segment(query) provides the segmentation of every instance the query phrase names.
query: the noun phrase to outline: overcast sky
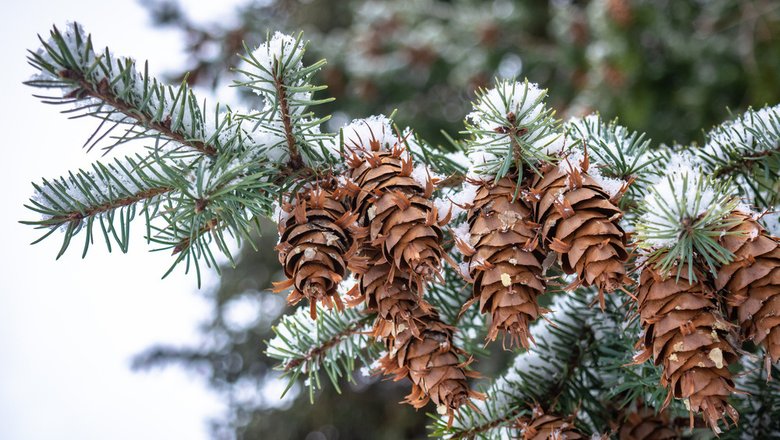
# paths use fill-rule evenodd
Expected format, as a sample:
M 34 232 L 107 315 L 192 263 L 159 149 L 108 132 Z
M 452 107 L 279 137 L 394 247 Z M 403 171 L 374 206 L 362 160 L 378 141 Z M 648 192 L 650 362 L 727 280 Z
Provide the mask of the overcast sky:
M 30 182 L 61 175 L 73 168 L 84 167 L 100 156 L 83 151 L 80 146 L 95 126 L 93 121 L 68 121 L 55 107 L 42 104 L 32 97 L 33 90 L 21 84 L 33 72 L 26 62 L 26 49 L 37 48 L 36 33 L 46 34 L 53 23 L 62 28 L 69 19 L 81 22 L 99 47 L 109 45 L 115 54 L 149 60 L 152 73 L 183 65 L 179 34 L 152 30 L 144 10 L 135 1 L 77 0 L 73 1 L 27 0 L 4 5 L 4 22 L 1 28 L 0 118 L 3 156 L 0 160 L 2 247 L 0 258 L 0 438 L 5 440 L 70 439 L 207 439 L 206 419 L 223 411 L 218 399 L 193 375 L 174 368 L 146 373 L 130 372 L 130 357 L 156 342 L 183 343 L 195 341 L 197 325 L 209 310 L 196 291 L 194 278 L 178 271 L 165 280 L 159 280 L 171 261 L 169 255 L 148 252 L 139 222 L 128 254 L 108 254 L 100 242 L 83 261 L 77 244 L 59 261 L 54 260 L 59 244 L 57 234 L 43 243 L 29 246 L 39 233 L 17 221 L 36 217 L 22 206 L 33 191 Z M 192 1 L 188 8 L 196 18 L 211 19 L 227 15 L 237 1 Z

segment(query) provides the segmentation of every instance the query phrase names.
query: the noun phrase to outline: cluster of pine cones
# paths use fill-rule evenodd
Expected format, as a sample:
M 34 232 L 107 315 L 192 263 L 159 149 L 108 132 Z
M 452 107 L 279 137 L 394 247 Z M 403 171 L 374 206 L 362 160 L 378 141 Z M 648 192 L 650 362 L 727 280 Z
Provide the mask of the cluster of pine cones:
M 391 146 L 372 139 L 350 149 L 346 176 L 329 176 L 308 184 L 282 207 L 288 216 L 279 219 L 280 243 L 277 249 L 288 280 L 277 285 L 278 290 L 293 287 L 288 299 L 292 305 L 306 297 L 314 317 L 316 302 L 337 308 L 360 303 L 377 316 L 373 334 L 384 342 L 387 353 L 380 363 L 383 373 L 411 380 L 412 390 L 405 400 L 417 409 L 432 401 L 440 414 L 452 417 L 459 407 L 485 397 L 470 389 L 467 379 L 476 375 L 468 369 L 468 355 L 453 344 L 454 327 L 442 322 L 435 308 L 424 299 L 425 284 L 439 280 L 443 260 L 451 259 L 442 247 L 443 228 L 449 221 L 450 213 L 440 213 L 431 199 L 437 181 L 429 176 L 425 183 L 414 178 L 412 159 L 399 142 Z M 603 294 L 624 289 L 634 283 L 626 274 L 628 236 L 619 224 L 623 214 L 616 204 L 627 188 L 612 197 L 588 174 L 587 158 L 578 166 L 548 163 L 521 179 L 512 174 L 499 180 L 469 182 L 477 187 L 474 200 L 461 208 L 467 210 L 468 233 L 454 239 L 467 267 L 463 275 L 473 283 L 473 294 L 463 309 L 478 300 L 481 313 L 490 314 L 489 341 L 501 334 L 505 345 L 531 348 L 530 324 L 544 313 L 536 298 L 547 290 L 545 273 L 555 255 L 561 270 L 574 279 L 568 287 L 595 286 L 603 308 Z M 736 256 L 732 263 L 721 268 L 716 278 L 695 270 L 697 282 L 661 272 L 652 264 L 643 266 L 635 302 L 646 335 L 638 344 L 643 350 L 637 361 L 653 358 L 664 366 L 663 385 L 669 389 L 667 403 L 672 397 L 683 399 L 692 412 L 700 413 L 716 431 L 718 420 L 728 415 L 736 420 L 736 411 L 725 401 L 735 390 L 727 365 L 736 360 L 736 328 L 727 318 L 738 321 L 744 337 L 764 345 L 772 363 L 780 358 L 780 287 L 780 244 L 750 217 L 742 215 L 734 231 L 725 231 L 720 242 Z M 558 416 L 541 415 L 518 420 L 530 438 L 545 438 L 564 427 L 575 436 L 577 430 Z M 346 299 L 340 298 L 336 288 L 350 270 L 358 280 Z M 665 425 L 648 422 L 661 437 L 635 436 L 631 427 L 621 430 L 620 438 L 668 438 Z M 716 290 L 726 291 L 727 317 L 721 315 Z M 639 426 L 656 416 L 650 412 L 638 420 L 636 414 L 629 424 Z

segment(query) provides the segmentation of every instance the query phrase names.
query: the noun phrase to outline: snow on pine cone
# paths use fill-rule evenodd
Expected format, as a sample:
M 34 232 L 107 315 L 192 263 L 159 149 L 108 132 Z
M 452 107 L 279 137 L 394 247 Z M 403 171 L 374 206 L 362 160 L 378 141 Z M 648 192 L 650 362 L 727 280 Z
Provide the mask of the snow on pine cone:
M 635 411 L 628 414 L 617 432 L 617 440 L 676 440 L 682 438 L 680 429 L 672 424 L 666 411 L 662 411 L 658 414 L 651 408 L 645 406 L 641 406 Z
M 766 231 L 755 219 L 741 212 L 735 211 L 730 216 L 736 224 L 719 238 L 719 244 L 734 254 L 734 260 L 718 269 L 715 285 L 717 289 L 725 289 L 725 296 L 731 315 L 740 325 L 745 338 L 763 346 L 770 361 L 774 363 L 780 361 L 780 239 L 769 235 Z
M 565 418 L 550 414 L 545 414 L 538 405 L 533 408 L 533 414 L 529 417 L 522 417 L 517 421 L 517 425 L 521 432 L 519 440 L 576 440 L 586 438 L 577 429 L 573 423 L 573 417 Z
M 541 276 L 544 254 L 538 246 L 538 225 L 532 222 L 531 210 L 523 200 L 515 199 L 516 185 L 512 178 L 504 177 L 496 183 L 490 182 L 481 183 L 468 213 L 469 234 L 467 243 L 460 239 L 455 240 L 469 266 L 469 275 L 473 280 L 473 295 L 463 308 L 478 300 L 481 312 L 491 314 L 491 322 L 487 338 L 494 341 L 500 332 L 509 337 L 510 345 L 528 348 L 533 339 L 529 332 L 529 324 L 538 318 L 544 310 L 538 306 L 537 296 L 544 293 L 546 284 Z
M 552 250 L 556 252 L 562 269 L 568 274 L 576 273 L 578 279 L 571 287 L 578 285 L 588 286 L 595 285 L 599 290 L 601 306 L 605 307 L 603 293 L 616 290 L 631 282 L 626 275 L 625 263 L 628 257 L 626 234 L 618 223 L 624 213 L 613 203 L 608 194 L 587 172 L 587 155 L 581 169 L 566 162 L 560 166 L 549 164 L 543 167 L 541 176 L 536 176 L 527 196 L 533 202 L 535 221 L 540 223 L 543 242 Z M 568 173 L 560 167 L 568 167 Z
M 413 166 L 411 156 L 404 153 L 404 149 L 396 145 L 389 151 L 366 151 L 353 155 L 349 160 L 350 172 L 353 188 L 353 209 L 359 214 L 361 223 L 368 228 L 368 239 L 372 245 L 381 250 L 382 255 L 391 265 L 389 277 L 392 281 L 395 272 L 401 271 L 421 280 L 429 280 L 439 274 L 443 252 L 441 245 L 442 234 L 437 211 L 430 198 L 434 188 L 432 180 L 428 179 L 425 187 L 412 177 Z M 443 219 L 441 223 L 446 223 L 447 219 Z
M 736 424 L 739 413 L 726 401 L 735 390 L 734 383 L 728 367 L 738 359 L 730 340 L 733 336 L 733 327 L 720 314 L 713 290 L 703 281 L 707 278 L 698 270 L 693 271 L 698 281 L 689 280 L 687 264 L 680 268 L 678 277 L 676 273 L 661 273 L 650 263 L 641 271 L 640 284 L 637 292 L 638 310 L 644 334 L 637 347 L 643 349 L 635 358 L 636 363 L 640 363 L 652 357 L 657 365 L 663 365 L 661 385 L 669 389 L 665 405 L 669 403 L 672 397 L 681 399 L 692 413 L 702 413 L 705 420 L 714 432 L 719 433 L 718 421 L 729 416 Z
M 338 284 L 346 274 L 348 260 L 358 261 L 352 257 L 358 249 L 358 241 L 364 233 L 357 225 L 356 216 L 348 211 L 344 203 L 334 196 L 334 182 L 319 182 L 314 186 L 303 190 L 297 194 L 292 204 L 286 203 L 281 209 L 290 215 L 285 219 L 279 219 L 280 244 L 276 246 L 278 257 L 288 280 L 274 284 L 274 291 L 281 291 L 291 287 L 293 288 L 287 299 L 292 306 L 304 298 L 309 301 L 312 319 L 316 318 L 316 303 L 319 302 L 331 308 L 335 305 L 339 310 L 343 309 L 343 303 L 337 291 Z

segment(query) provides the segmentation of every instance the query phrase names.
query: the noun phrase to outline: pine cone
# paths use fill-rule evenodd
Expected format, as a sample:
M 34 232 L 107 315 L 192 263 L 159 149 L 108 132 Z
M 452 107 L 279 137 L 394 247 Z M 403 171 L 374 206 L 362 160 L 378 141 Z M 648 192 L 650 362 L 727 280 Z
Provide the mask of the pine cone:
M 626 246 L 627 237 L 619 223 L 623 213 L 610 199 L 609 195 L 587 173 L 587 157 L 583 165 L 582 173 L 575 168 L 568 174 L 555 165 L 548 165 L 536 179 L 527 196 L 533 201 L 535 220 L 542 225 L 542 237 L 545 243 L 549 243 L 549 248 L 557 253 L 561 267 L 567 274 L 576 273 L 578 278 L 571 288 L 579 284 L 586 286 L 596 285 L 599 289 L 601 306 L 604 307 L 603 292 L 611 292 L 632 281 L 626 276 L 625 263 L 628 257 Z
M 433 190 L 433 182 L 429 178 L 425 188 L 411 176 L 412 166 L 411 158 L 396 146 L 390 151 L 380 151 L 372 146 L 370 151 L 355 152 L 349 161 L 351 184 L 345 191 L 349 193 L 360 223 L 368 229 L 368 239 L 364 242 L 360 253 L 371 266 L 358 279 L 359 300 L 367 303 L 367 308 L 378 313 L 374 334 L 385 341 L 388 353 L 381 362 L 382 371 L 398 380 L 408 377 L 414 386 L 405 401 L 418 409 L 432 400 L 440 414 L 447 414 L 452 419 L 456 410 L 470 399 L 483 397 L 469 388 L 467 378 L 475 375 L 465 369 L 467 363 L 458 360 L 464 353 L 453 345 L 454 328 L 443 323 L 436 312 L 422 297 L 425 282 L 439 273 L 443 251 L 441 247 L 442 234 L 436 209 L 429 199 Z
M 735 255 L 734 260 L 719 269 L 715 283 L 716 289 L 726 289 L 725 297 L 730 310 L 730 314 L 740 325 L 745 337 L 763 346 L 773 364 L 780 359 L 780 238 L 770 236 L 758 222 L 748 215 L 734 211 L 728 220 L 733 220 L 738 223 L 719 239 L 720 244 Z
M 618 440 L 675 440 L 681 438 L 681 434 L 677 428 L 673 426 L 666 412 L 662 410 L 658 415 L 650 408 L 643 406 L 636 411 L 628 414 L 618 432 Z
M 359 214 L 361 223 L 368 228 L 370 244 L 381 250 L 384 259 L 391 263 L 389 279 L 392 280 L 396 272 L 402 272 L 421 280 L 428 280 L 439 274 L 443 252 L 440 245 L 442 236 L 436 208 L 429 199 L 433 190 L 433 182 L 429 180 L 426 189 L 410 175 L 413 169 L 411 158 L 403 153 L 401 148 L 396 147 L 391 151 L 364 152 L 361 156 L 355 155 L 350 159 L 351 177 L 357 187 L 353 202 L 355 212 Z
M 363 233 L 356 223 L 356 216 L 348 212 L 344 204 L 333 196 L 333 182 L 321 182 L 316 187 L 305 189 L 295 196 L 294 205 L 286 204 L 281 209 L 292 215 L 279 223 L 280 244 L 276 247 L 279 259 L 289 280 L 273 284 L 275 292 L 294 287 L 287 299 L 292 306 L 304 298 L 309 300 L 312 319 L 316 318 L 316 303 L 320 302 L 331 308 L 335 305 L 339 310 L 343 309 L 343 303 L 337 292 L 338 285 L 346 273 L 347 262 L 358 250 L 358 240 Z
M 510 336 L 510 346 L 529 347 L 529 340 L 534 340 L 529 333 L 529 324 L 538 318 L 544 310 L 538 306 L 537 296 L 544 293 L 546 284 L 541 276 L 544 254 L 538 247 L 537 224 L 531 222 L 531 211 L 522 200 L 514 200 L 516 186 L 512 178 L 506 177 L 495 183 L 483 183 L 477 191 L 475 199 L 467 214 L 470 231 L 469 244 L 458 240 L 457 244 L 469 265 L 469 270 L 474 286 L 472 298 L 463 308 L 479 299 L 481 313 L 490 313 L 492 318 L 487 338 L 494 341 L 499 331 Z
M 679 279 L 673 274 L 661 274 L 651 263 L 642 270 L 638 292 L 638 309 L 644 332 L 643 340 L 638 344 L 643 350 L 636 358 L 637 364 L 653 357 L 656 365 L 663 364 L 661 385 L 668 388 L 669 392 L 664 406 L 668 405 L 672 397 L 683 399 L 686 406 L 692 413 L 702 413 L 705 420 L 714 432 L 719 433 L 718 421 L 729 416 L 736 424 L 739 414 L 726 400 L 736 390 L 728 366 L 737 360 L 736 352 L 729 340 L 733 335 L 732 326 L 724 320 L 720 314 L 712 289 L 703 282 L 706 277 L 698 271 L 694 271 L 698 282 L 692 282 L 688 277 L 688 267 L 684 264 L 679 272 Z
M 394 375 L 396 381 L 408 377 L 413 385 L 411 393 L 406 398 L 406 402 L 417 408 L 423 407 L 431 400 L 437 407 L 438 412 L 452 417 L 455 411 L 472 397 L 483 398 L 480 394 L 470 390 L 466 378 L 476 376 L 465 369 L 466 363 L 459 361 L 459 356 L 465 354 L 453 344 L 454 328 L 441 322 L 435 310 L 416 295 L 417 288 L 415 279 L 409 278 L 403 273 L 397 273 L 392 281 L 387 278 L 392 266 L 386 262 L 372 266 L 359 279 L 359 286 L 362 299 L 367 302 L 370 309 L 377 312 L 378 318 L 375 327 L 375 336 L 384 340 L 388 353 L 379 364 L 386 375 Z
M 573 418 L 565 419 L 559 416 L 545 414 L 538 405 L 533 410 L 532 417 L 524 417 L 518 420 L 517 424 L 521 431 L 521 440 L 571 440 L 584 439 L 585 437 L 577 430 L 572 421 Z

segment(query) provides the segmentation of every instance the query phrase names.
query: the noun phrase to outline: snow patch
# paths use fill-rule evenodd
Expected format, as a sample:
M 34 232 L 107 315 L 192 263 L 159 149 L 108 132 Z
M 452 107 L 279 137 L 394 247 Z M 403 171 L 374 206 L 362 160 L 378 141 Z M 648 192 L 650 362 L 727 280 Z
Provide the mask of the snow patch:
M 349 124 L 342 128 L 343 143 L 346 150 L 371 151 L 372 145 L 378 148 L 387 150 L 393 147 L 398 142 L 398 138 L 393 131 L 390 120 L 384 115 L 376 115 L 363 119 L 358 119 L 354 120 Z

